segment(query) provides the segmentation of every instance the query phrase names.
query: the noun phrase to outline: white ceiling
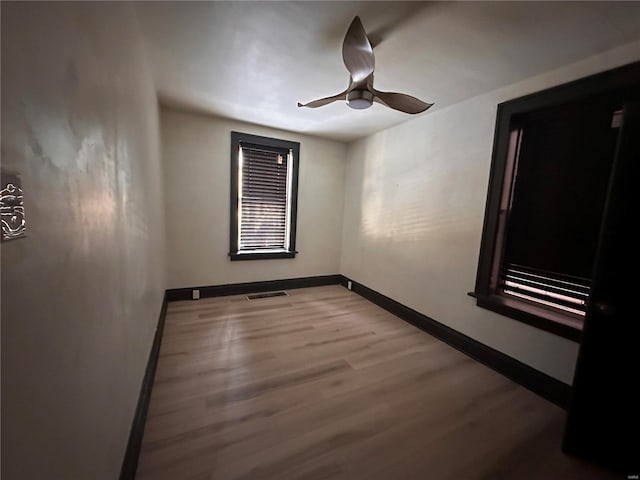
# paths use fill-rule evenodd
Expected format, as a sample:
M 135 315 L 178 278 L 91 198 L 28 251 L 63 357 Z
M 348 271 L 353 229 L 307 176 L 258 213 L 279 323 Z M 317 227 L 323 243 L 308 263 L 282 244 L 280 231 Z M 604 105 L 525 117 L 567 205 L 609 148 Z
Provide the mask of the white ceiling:
M 413 117 L 376 104 L 366 111 L 355 111 L 340 102 L 316 109 L 299 109 L 295 104 L 338 93 L 348 85 L 348 74 L 342 62 L 341 47 L 345 32 L 355 15 L 359 15 L 375 46 L 376 65 L 375 84 L 377 89 L 407 93 L 437 104 L 425 116 L 434 110 L 586 57 L 640 39 L 640 2 L 468 2 L 306 2 L 143 2 L 136 5 L 161 102 L 165 104 L 272 127 L 348 141 L 400 123 Z

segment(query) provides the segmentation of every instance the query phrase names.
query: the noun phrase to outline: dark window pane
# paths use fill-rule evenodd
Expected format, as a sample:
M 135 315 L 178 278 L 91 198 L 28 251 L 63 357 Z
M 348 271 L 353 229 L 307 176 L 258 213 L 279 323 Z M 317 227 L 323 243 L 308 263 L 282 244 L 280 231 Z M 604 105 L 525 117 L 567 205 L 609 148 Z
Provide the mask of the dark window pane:
M 590 279 L 618 130 L 611 128 L 612 115 L 616 108 L 607 97 L 589 101 L 564 105 L 523 115 L 517 121 L 523 132 L 511 206 L 508 219 L 505 254 L 502 265 L 513 264 L 562 275 Z

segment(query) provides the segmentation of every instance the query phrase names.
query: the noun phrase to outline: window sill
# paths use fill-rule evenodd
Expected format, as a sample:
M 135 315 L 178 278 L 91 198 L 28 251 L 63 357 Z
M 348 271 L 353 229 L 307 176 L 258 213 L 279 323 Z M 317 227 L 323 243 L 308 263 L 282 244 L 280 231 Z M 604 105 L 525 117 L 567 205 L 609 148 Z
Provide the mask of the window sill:
M 297 251 L 283 251 L 279 252 L 275 251 L 271 251 L 269 252 L 248 252 L 244 253 L 240 252 L 233 252 L 229 255 L 231 261 L 258 260 L 279 259 L 291 258 L 295 258 Z
M 582 318 L 578 316 L 569 313 L 565 314 L 547 309 L 522 300 L 514 299 L 501 295 L 488 295 L 474 294 L 477 301 L 476 305 L 524 323 L 574 341 L 579 342 L 581 337 L 582 329 Z

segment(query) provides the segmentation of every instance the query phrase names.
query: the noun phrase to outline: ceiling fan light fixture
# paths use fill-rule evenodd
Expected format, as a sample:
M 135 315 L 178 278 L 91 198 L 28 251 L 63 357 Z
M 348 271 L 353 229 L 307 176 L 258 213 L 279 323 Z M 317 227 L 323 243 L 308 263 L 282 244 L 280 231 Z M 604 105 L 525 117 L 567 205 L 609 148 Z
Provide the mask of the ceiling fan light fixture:
M 349 107 L 353 109 L 361 110 L 369 108 L 373 102 L 373 94 L 367 90 L 353 90 L 347 94 L 346 102 Z
M 423 113 L 434 104 L 424 102 L 417 98 L 403 93 L 378 91 L 373 86 L 373 80 L 375 65 L 375 59 L 372 45 L 358 16 L 356 16 L 346 33 L 342 48 L 342 55 L 345 66 L 349 73 L 349 84 L 345 91 L 335 95 L 314 100 L 305 104 L 298 103 L 298 107 L 317 108 L 338 101 L 345 101 L 351 109 L 363 110 L 369 108 L 375 100 L 384 106 L 404 113 L 413 114 Z

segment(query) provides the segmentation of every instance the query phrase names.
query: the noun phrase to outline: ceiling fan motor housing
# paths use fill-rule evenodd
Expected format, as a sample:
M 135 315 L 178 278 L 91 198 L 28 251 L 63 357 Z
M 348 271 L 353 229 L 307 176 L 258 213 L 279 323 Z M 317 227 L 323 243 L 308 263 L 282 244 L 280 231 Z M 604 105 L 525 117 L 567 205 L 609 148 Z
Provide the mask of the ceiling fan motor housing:
M 354 109 L 364 109 L 368 108 L 372 105 L 373 101 L 373 94 L 367 90 L 353 90 L 348 92 L 346 96 L 346 102 L 348 106 Z

